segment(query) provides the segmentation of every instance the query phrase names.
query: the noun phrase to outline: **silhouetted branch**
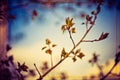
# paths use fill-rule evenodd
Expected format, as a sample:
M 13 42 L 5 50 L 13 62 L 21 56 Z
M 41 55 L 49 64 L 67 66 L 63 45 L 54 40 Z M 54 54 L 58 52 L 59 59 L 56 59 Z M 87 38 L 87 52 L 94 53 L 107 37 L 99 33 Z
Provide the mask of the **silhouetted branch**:
M 119 74 L 115 73 L 110 73 L 114 76 L 120 77 L 120 72 Z
M 39 79 L 42 80 L 42 78 L 41 74 L 38 69 L 35 63 L 34 64 L 34 65 L 36 69 L 36 70 L 38 73 L 40 77 Z
M 101 80 L 105 80 L 105 78 L 109 76 L 110 73 L 111 75 L 112 70 L 116 67 L 120 60 L 120 52 L 118 52 L 117 54 L 116 52 L 115 60 L 114 64 L 107 74 L 100 79 Z
M 102 67 L 97 61 L 96 64 L 99 70 L 100 70 L 100 75 L 101 73 L 100 77 L 103 77 L 104 75 Z
M 106 75 L 105 75 L 99 80 L 104 80 L 109 76 L 107 75 L 111 74 L 112 70 L 115 68 L 118 63 L 115 63 Z
M 84 40 L 81 42 L 96 42 L 101 40 L 95 39 L 93 40 Z

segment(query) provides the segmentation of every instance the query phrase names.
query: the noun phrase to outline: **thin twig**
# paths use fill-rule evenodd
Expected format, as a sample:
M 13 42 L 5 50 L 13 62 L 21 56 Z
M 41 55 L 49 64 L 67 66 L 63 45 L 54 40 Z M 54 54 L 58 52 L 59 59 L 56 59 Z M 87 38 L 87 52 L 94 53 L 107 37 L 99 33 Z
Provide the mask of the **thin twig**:
M 75 48 L 75 43 L 73 39 L 70 31 L 68 30 L 70 37 L 71 40 Z
M 104 76 L 102 67 L 100 66 L 98 62 L 96 62 L 96 64 L 99 70 L 100 70 L 101 76 L 99 77 L 103 77 Z
M 52 54 L 51 52 L 50 58 L 51 64 L 51 68 L 53 65 L 53 63 Z M 50 45 L 48 45 L 48 46 L 51 51 L 50 46 Z
M 106 80 L 104 79 L 108 77 L 108 76 L 116 66 L 118 63 L 115 63 L 106 75 L 105 75 L 99 80 Z
M 88 20 L 86 20 L 86 32 L 88 29 Z
M 34 64 L 34 65 L 36 69 L 36 70 L 38 73 L 40 77 L 40 80 L 42 80 L 42 77 L 40 72 L 37 67 L 35 63 Z
M 52 54 L 50 55 L 51 57 L 50 56 L 51 59 L 51 66 L 52 68 L 53 64 Z
M 94 42 L 101 41 L 99 39 L 96 39 L 92 40 L 84 40 L 81 42 Z

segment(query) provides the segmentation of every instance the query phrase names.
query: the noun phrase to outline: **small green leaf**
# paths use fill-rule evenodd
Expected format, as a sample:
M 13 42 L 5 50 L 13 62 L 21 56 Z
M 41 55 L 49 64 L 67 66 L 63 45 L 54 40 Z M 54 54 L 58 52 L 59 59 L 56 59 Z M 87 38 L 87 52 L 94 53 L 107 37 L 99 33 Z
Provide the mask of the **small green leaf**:
M 45 45 L 41 50 L 43 50 L 47 47 Z
M 44 52 L 51 55 L 52 54 L 52 50 L 50 49 L 48 49 Z
M 51 42 L 49 39 L 46 39 L 46 43 L 48 46 Z
M 52 47 L 56 47 L 58 45 L 54 44 L 53 43 Z
M 61 57 L 64 57 L 66 53 L 64 48 L 63 48 L 61 53 Z
M 61 29 L 63 32 L 64 33 L 66 29 L 66 25 L 62 25 Z
M 77 49 L 75 53 L 75 55 L 78 53 L 80 53 L 81 49 Z
M 28 68 L 27 64 L 26 66 L 24 62 L 21 66 L 21 69 L 26 72 L 29 70 L 27 70 Z
M 76 28 L 72 28 L 71 31 L 72 33 L 76 33 Z
M 21 65 L 18 61 L 18 70 L 17 68 L 18 72 L 24 71 L 27 72 L 28 71 L 28 67 L 29 66 L 25 65 L 25 62 Z
M 66 24 L 69 24 L 70 20 L 68 16 L 66 19 Z
M 73 18 L 70 19 L 69 17 L 67 18 L 66 19 L 66 23 L 67 29 L 71 29 L 69 28 L 71 27 L 76 23 L 71 22 L 73 21 Z
M 80 54 L 76 56 L 81 59 L 85 56 L 82 52 L 81 52 L 82 53 L 78 53 Z
M 61 54 L 61 57 L 65 57 L 64 58 L 69 56 L 69 55 L 65 50 L 63 47 Z
M 72 58 L 73 62 L 75 62 L 77 60 L 75 56 Z

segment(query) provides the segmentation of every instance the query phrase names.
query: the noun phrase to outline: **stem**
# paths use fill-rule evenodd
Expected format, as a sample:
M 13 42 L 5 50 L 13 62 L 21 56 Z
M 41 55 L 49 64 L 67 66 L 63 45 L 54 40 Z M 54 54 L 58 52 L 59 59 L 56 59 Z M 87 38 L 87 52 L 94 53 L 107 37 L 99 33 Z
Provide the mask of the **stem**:
M 52 54 L 50 55 L 51 57 L 50 56 L 51 59 L 51 66 L 52 68 L 53 64 Z
M 68 30 L 70 37 L 71 40 L 75 48 L 75 43 L 73 39 L 70 31 Z
M 96 39 L 92 40 L 84 40 L 81 42 L 94 42 L 101 41 L 99 39 Z
M 88 20 L 86 20 L 86 30 L 88 30 Z
M 34 65 L 36 69 L 36 70 L 38 73 L 40 77 L 40 80 L 42 80 L 42 78 L 41 74 L 38 69 L 35 63 L 34 64 Z
M 51 64 L 51 68 L 53 65 L 53 63 L 52 54 L 51 52 L 50 58 Z M 48 46 L 51 51 L 50 45 L 48 45 Z
M 103 71 L 101 67 L 98 62 L 96 64 L 98 68 L 100 71 L 101 76 L 99 77 L 103 77 L 104 76 Z
M 106 80 L 104 79 L 108 77 L 108 76 L 112 71 L 118 63 L 115 63 L 106 75 L 105 75 L 99 80 Z

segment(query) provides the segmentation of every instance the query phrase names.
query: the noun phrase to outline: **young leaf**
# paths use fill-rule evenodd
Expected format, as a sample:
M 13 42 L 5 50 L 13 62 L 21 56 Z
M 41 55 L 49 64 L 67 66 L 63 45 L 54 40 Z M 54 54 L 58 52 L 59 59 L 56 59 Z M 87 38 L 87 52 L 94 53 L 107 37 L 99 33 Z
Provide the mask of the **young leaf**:
M 43 50 L 47 47 L 45 46 L 41 49 Z
M 63 47 L 61 54 L 61 57 L 67 57 L 68 55 L 68 54 Z
M 28 71 L 28 67 L 27 64 L 26 66 L 24 62 L 22 65 L 18 62 L 18 70 L 17 68 L 18 72 L 24 71 L 27 72 Z
M 54 44 L 53 43 L 52 47 L 56 47 L 58 45 Z
M 69 24 L 70 20 L 69 18 L 70 17 L 66 18 L 66 24 Z
M 20 63 L 18 62 L 17 61 L 18 67 L 20 67 Z
M 64 33 L 66 29 L 66 25 L 62 25 L 61 29 L 63 32 Z
M 35 72 L 32 68 L 30 71 L 29 69 L 29 75 L 33 77 L 37 74 Z
M 27 70 L 28 68 L 27 64 L 26 66 L 24 62 L 21 66 L 21 69 L 26 72 L 29 70 Z
M 68 55 L 70 54 L 66 52 L 65 58 L 66 57 L 70 56 Z
M 77 49 L 75 53 L 75 56 L 78 52 L 79 54 L 81 50 L 79 49 Z
M 109 34 L 110 33 L 106 33 L 102 32 L 101 37 L 100 35 L 99 40 L 102 40 L 107 38 Z
M 51 55 L 52 54 L 52 50 L 50 49 L 48 49 L 44 52 Z
M 46 45 L 49 45 L 51 42 L 49 39 L 46 39 Z
M 76 33 L 76 28 L 72 28 L 71 31 L 72 33 Z
M 73 62 L 75 62 L 77 60 L 75 56 L 72 58 Z
M 66 19 L 66 24 L 68 31 L 70 28 L 71 27 L 76 23 L 71 22 L 73 21 L 73 18 L 70 19 L 69 17 L 67 18 Z
M 76 56 L 81 59 L 85 56 L 82 52 L 81 52 L 82 53 L 78 53 L 80 54 Z
M 93 62 L 96 63 L 98 61 L 99 55 L 95 53 L 93 53 Z

